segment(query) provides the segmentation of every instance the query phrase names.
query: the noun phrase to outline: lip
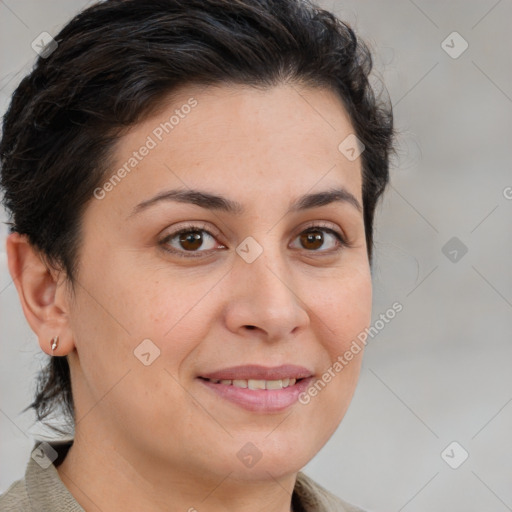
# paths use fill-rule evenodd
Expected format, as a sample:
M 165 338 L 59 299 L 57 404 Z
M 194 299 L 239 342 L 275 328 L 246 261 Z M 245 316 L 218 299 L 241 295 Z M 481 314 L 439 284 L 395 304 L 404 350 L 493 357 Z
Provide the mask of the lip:
M 276 367 L 268 367 L 257 365 L 244 365 L 224 369 L 209 373 L 203 374 L 200 377 L 207 379 L 232 380 L 247 380 L 251 379 L 262 380 L 280 380 L 288 378 L 303 379 L 313 376 L 313 372 L 302 366 L 290 365 L 283 365 Z
M 300 394 L 307 390 L 313 379 L 313 373 L 305 367 L 290 365 L 285 365 L 272 368 L 256 365 L 248 365 L 229 368 L 202 375 L 197 379 L 203 386 L 223 399 L 249 411 L 263 413 L 281 412 L 297 402 Z M 268 390 L 242 388 L 227 384 L 211 382 L 205 379 L 232 380 L 280 380 L 294 377 L 298 381 L 293 385 L 282 389 Z

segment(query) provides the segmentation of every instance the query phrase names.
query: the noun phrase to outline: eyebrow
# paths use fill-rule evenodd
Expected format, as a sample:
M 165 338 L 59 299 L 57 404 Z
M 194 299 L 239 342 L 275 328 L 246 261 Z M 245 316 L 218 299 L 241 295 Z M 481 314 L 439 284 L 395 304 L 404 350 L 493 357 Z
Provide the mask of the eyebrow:
M 172 201 L 192 204 L 206 209 L 220 211 L 233 214 L 243 214 L 245 210 L 242 204 L 236 201 L 217 195 L 203 191 L 190 189 L 186 190 L 180 189 L 176 189 L 163 192 L 155 196 L 136 205 L 128 217 L 135 215 L 162 201 Z M 360 212 L 363 211 L 361 204 L 355 196 L 345 188 L 341 187 L 315 193 L 305 194 L 294 200 L 287 212 L 288 213 L 301 211 L 330 204 L 336 202 L 350 204 Z

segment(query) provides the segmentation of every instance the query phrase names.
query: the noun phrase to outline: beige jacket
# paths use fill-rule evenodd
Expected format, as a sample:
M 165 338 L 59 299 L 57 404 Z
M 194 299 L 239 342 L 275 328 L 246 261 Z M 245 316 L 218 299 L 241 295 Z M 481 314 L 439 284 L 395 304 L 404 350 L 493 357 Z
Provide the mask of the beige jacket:
M 64 459 L 73 440 L 69 441 L 53 442 L 48 443 L 59 454 L 55 462 L 44 469 L 32 456 L 28 462 L 24 478 L 12 483 L 5 493 L 0 496 L 0 512 L 85 512 L 62 482 L 56 468 Z M 364 511 L 338 498 L 316 483 L 303 473 L 299 471 L 292 498 L 293 512 L 364 512 Z M 39 440 L 32 451 L 40 444 Z

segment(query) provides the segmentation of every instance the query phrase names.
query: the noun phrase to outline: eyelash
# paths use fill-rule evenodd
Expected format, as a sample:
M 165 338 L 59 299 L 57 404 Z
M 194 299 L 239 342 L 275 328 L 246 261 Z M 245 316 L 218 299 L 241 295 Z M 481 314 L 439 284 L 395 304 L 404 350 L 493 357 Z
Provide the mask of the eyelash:
M 180 235 L 192 232 L 205 232 L 214 239 L 221 237 L 219 232 L 211 233 L 208 225 L 202 224 L 195 224 L 189 225 L 165 236 L 159 243 L 164 251 L 180 257 L 189 258 L 199 258 L 204 257 L 204 253 L 210 254 L 218 249 L 214 249 L 199 251 L 189 251 L 170 249 L 167 243 Z M 302 249 L 307 252 L 312 253 L 317 253 L 321 255 L 329 254 L 331 255 L 345 248 L 351 247 L 351 245 L 342 234 L 322 223 L 317 223 L 307 227 L 296 236 L 295 239 L 305 233 L 319 231 L 327 232 L 336 238 L 338 245 L 334 250 L 325 251 L 317 250 L 312 250 Z

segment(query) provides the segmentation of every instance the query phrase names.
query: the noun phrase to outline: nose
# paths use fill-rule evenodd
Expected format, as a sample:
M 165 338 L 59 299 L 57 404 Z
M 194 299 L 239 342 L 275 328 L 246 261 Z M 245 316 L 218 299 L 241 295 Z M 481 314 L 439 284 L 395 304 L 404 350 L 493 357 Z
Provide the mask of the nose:
M 225 310 L 225 319 L 227 326 L 232 332 L 246 336 L 249 331 L 257 333 L 269 341 L 277 341 L 287 339 L 297 334 L 308 327 L 310 321 L 307 304 L 307 296 L 304 296 L 304 290 L 299 288 L 288 264 L 283 259 L 276 256 L 271 256 L 268 251 L 264 251 L 253 263 L 248 263 L 241 258 L 237 258 L 230 274 L 230 298 Z

